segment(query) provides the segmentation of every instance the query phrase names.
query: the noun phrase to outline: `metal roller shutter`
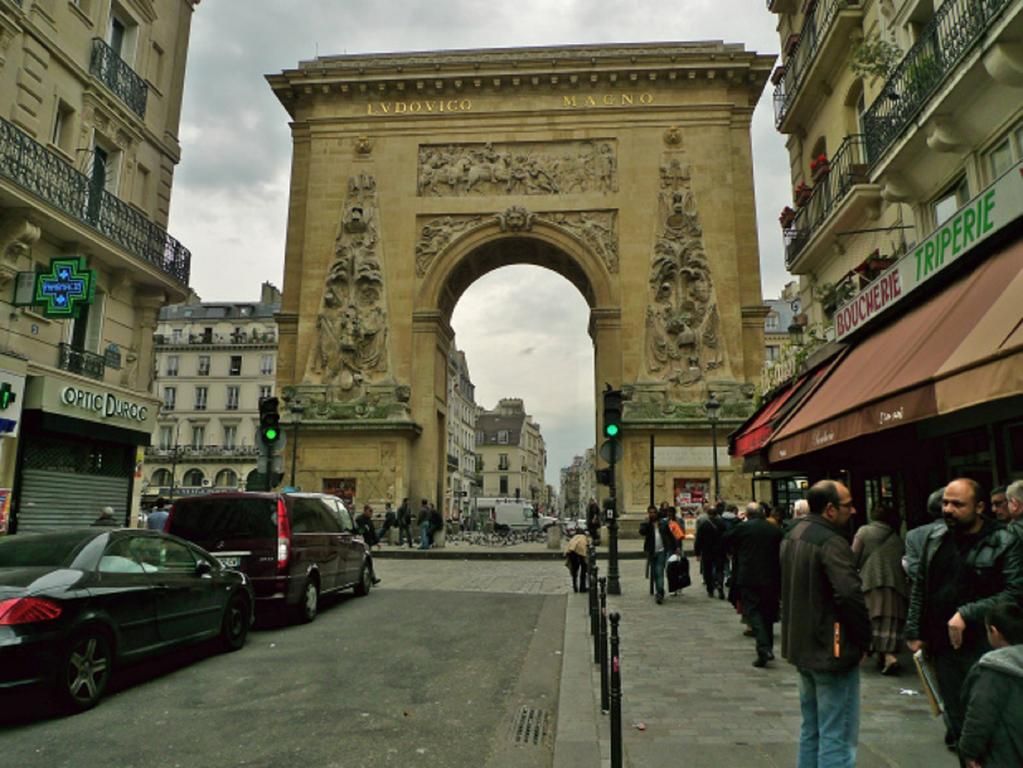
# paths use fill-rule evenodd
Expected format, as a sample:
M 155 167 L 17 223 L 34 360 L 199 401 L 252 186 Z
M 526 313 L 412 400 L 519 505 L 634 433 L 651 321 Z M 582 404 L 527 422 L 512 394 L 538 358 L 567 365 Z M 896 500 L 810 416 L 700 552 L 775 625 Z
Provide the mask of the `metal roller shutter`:
M 30 533 L 59 528 L 89 526 L 99 515 L 103 506 L 113 507 L 116 520 L 124 521 L 129 485 L 129 478 L 97 475 L 81 475 L 39 470 L 24 470 L 23 475 L 17 529 L 19 533 Z

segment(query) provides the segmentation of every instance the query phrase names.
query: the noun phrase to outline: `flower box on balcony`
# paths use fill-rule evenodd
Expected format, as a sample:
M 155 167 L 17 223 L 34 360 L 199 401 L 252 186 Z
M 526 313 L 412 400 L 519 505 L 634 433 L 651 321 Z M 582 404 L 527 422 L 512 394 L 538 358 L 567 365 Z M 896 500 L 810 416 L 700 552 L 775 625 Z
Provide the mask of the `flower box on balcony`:
M 778 86 L 782 81 L 784 77 L 786 70 L 786 65 L 778 65 L 774 70 L 771 76 L 771 81 L 773 85 Z
M 790 57 L 795 49 L 798 45 L 801 37 L 801 33 L 797 32 L 789 35 L 784 46 L 784 53 L 787 60 Z
M 812 187 L 806 185 L 806 184 L 802 182 L 794 189 L 793 198 L 796 206 L 801 208 L 808 204 L 812 195 Z
M 822 179 L 828 175 L 830 171 L 830 164 L 825 160 L 824 162 L 819 164 L 812 168 L 811 172 L 811 176 L 814 183 L 818 183 Z
M 779 222 L 783 230 L 784 229 L 789 229 L 791 226 L 796 216 L 796 211 L 792 208 L 788 206 L 783 208 L 779 217 Z

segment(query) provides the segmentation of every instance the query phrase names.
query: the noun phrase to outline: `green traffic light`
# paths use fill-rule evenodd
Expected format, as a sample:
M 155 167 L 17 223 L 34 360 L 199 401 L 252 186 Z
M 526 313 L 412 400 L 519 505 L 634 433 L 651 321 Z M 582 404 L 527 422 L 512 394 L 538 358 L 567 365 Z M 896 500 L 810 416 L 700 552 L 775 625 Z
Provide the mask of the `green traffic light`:
M 619 432 L 619 426 L 615 424 L 610 424 L 605 426 L 605 432 L 606 436 L 611 437 L 616 437 Z
M 273 428 L 267 428 L 264 432 L 264 438 L 268 441 L 275 441 L 278 436 L 278 431 Z

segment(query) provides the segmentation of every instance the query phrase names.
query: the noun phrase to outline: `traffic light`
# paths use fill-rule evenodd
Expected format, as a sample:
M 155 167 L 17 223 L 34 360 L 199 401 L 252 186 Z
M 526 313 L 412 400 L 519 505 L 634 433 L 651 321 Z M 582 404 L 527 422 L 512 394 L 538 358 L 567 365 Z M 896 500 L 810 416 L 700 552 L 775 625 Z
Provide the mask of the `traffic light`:
M 259 426 L 259 436 L 265 445 L 270 446 L 277 444 L 281 436 L 279 408 L 279 403 L 277 397 L 269 397 L 259 400 L 260 421 Z
M 619 437 L 621 429 L 622 409 L 622 394 L 621 390 L 615 390 L 608 384 L 603 394 L 603 435 L 607 438 L 613 439 Z
M 596 480 L 599 485 L 611 487 L 613 476 L 610 468 L 596 469 Z

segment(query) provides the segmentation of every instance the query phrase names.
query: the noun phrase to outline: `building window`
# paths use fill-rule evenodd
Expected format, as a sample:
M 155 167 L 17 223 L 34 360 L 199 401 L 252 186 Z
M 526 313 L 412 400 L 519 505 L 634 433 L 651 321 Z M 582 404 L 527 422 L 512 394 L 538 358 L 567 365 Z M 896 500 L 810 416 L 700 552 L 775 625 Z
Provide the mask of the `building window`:
M 165 411 L 171 411 L 175 409 L 176 397 L 176 387 L 164 387 L 164 401 L 163 406 Z
M 237 435 L 237 425 L 225 425 L 223 428 L 223 447 L 226 449 L 234 449 L 236 445 Z
M 238 410 L 239 406 L 239 396 L 240 390 L 239 386 L 227 386 L 227 399 L 226 410 Z
M 499 457 L 498 469 L 507 471 L 509 468 L 509 459 L 508 454 L 501 453 Z
M 232 469 L 222 469 L 217 475 L 215 479 L 214 486 L 222 488 L 232 488 L 236 487 L 238 483 L 237 475 Z
M 260 368 L 260 373 L 263 375 L 271 375 L 274 371 L 274 360 L 273 355 L 264 355 L 261 357 Z
M 198 360 L 197 374 L 200 376 L 208 376 L 210 372 L 210 363 L 211 359 L 209 355 L 199 355 Z
M 508 494 L 508 475 L 501 475 L 499 478 L 499 495 L 504 496 Z
M 239 355 L 232 355 L 230 358 L 229 375 L 234 376 L 240 376 L 242 367 L 242 357 Z
M 208 388 L 205 386 L 195 386 L 195 410 L 199 411 L 206 410 L 207 404 L 207 398 Z
M 259 399 L 261 400 L 272 396 L 272 385 L 260 385 L 259 392 Z
M 183 478 L 182 485 L 186 487 L 202 487 L 205 482 L 205 477 L 201 470 L 197 469 L 190 469 L 184 474 Z
M 61 99 L 57 99 L 54 120 L 51 143 L 66 154 L 73 156 L 74 152 L 74 109 Z
M 166 358 L 166 376 L 170 377 L 174 377 L 178 376 L 179 370 L 179 356 L 175 355 L 171 355 Z
M 194 449 L 200 449 L 204 446 L 205 438 L 205 425 L 192 425 L 192 434 L 191 447 Z
M 160 426 L 159 449 L 168 450 L 173 447 L 174 435 L 174 429 L 170 426 Z
M 171 337 L 172 343 L 176 344 L 181 342 L 182 336 L 182 329 L 178 328 L 174 328 L 171 332 Z
M 933 203 L 932 208 L 935 220 L 935 226 L 939 226 L 953 216 L 969 199 L 969 191 L 967 179 L 964 175 Z
M 768 362 L 774 362 L 778 359 L 779 347 L 774 345 L 770 345 L 765 347 L 765 360 Z
M 509 444 L 509 430 L 498 430 L 498 444 Z
M 485 435 L 483 431 L 476 431 L 476 443 L 481 445 L 485 443 Z
M 775 312 L 770 312 L 765 319 L 765 329 L 772 330 L 779 328 L 779 315 Z

